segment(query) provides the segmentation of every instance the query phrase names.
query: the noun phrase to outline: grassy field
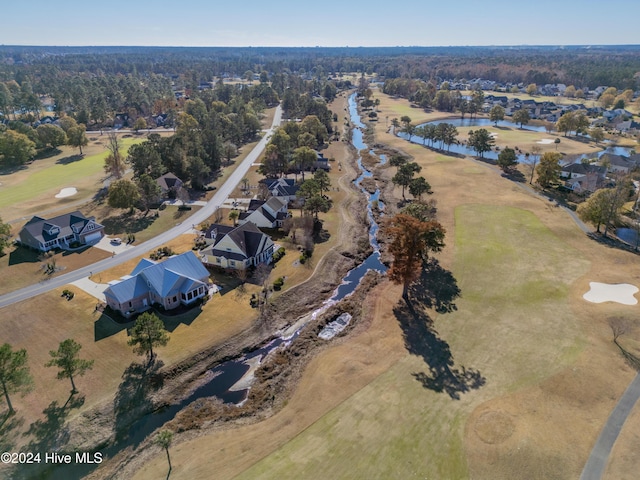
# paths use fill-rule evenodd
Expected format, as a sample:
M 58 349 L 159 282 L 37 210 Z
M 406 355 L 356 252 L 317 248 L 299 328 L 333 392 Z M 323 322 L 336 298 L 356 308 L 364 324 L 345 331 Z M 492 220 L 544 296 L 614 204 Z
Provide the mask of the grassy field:
M 88 148 L 85 155 L 81 157 L 67 147 L 61 147 L 62 153 L 52 157 L 35 161 L 25 169 L 1 177 L 0 196 L 0 216 L 6 221 L 16 219 L 42 212 L 43 204 L 48 211 L 59 207 L 63 208 L 71 202 L 86 201 L 93 197 L 98 189 L 102 187 L 102 182 L 104 178 L 104 159 L 107 153 L 103 145 L 97 145 L 93 142 L 92 148 Z M 63 187 L 77 187 L 78 193 L 72 197 L 58 199 L 54 197 Z M 127 149 L 135 143 L 141 142 L 143 138 L 122 138 L 123 148 Z
M 311 361 L 286 407 L 272 417 L 253 425 L 214 431 L 199 438 L 178 440 L 172 450 L 173 478 L 199 478 L 214 470 L 220 478 L 472 478 L 489 479 L 536 478 L 577 478 L 603 423 L 635 372 L 625 365 L 612 341 L 606 318 L 621 316 L 636 320 L 637 308 L 612 304 L 591 304 L 581 299 L 590 281 L 640 283 L 637 256 L 605 247 L 588 239 L 562 210 L 530 194 L 500 176 L 498 169 L 470 159 L 443 156 L 386 133 L 383 122 L 377 125 L 376 140 L 405 153 L 421 164 L 438 203 L 438 218 L 447 230 L 447 248 L 438 256 L 443 266 L 452 270 L 462 292 L 456 311 L 425 321 L 421 336 L 403 320 L 398 287 L 382 283 L 363 305 L 365 322 L 349 337 L 338 340 Z M 136 472 L 137 480 L 166 475 L 166 459 L 159 449 L 155 457 Z M 638 459 L 631 434 L 626 436 L 620 452 L 629 452 L 631 459 L 611 467 L 633 479 Z M 381 111 L 398 111 L 399 100 L 381 95 Z M 629 336 L 637 343 L 638 333 Z M 396 173 L 391 167 L 385 175 Z
M 541 380 L 573 361 L 584 346 L 584 340 L 566 304 L 568 285 L 585 272 L 588 264 L 578 253 L 559 240 L 529 212 L 510 208 L 471 205 L 456 210 L 456 265 L 453 272 L 463 293 L 456 313 L 437 318 L 436 327 L 441 331 L 441 343 L 434 338 L 431 352 L 406 357 L 386 373 L 322 418 L 275 453 L 245 472 L 239 478 L 463 478 L 468 476 L 463 441 L 465 421 L 476 403 L 490 394 L 517 389 Z M 451 373 L 460 383 L 457 388 L 452 378 L 450 388 L 441 393 L 415 379 L 422 371 L 438 385 L 437 366 L 430 354 L 446 355 L 447 343 L 451 350 Z M 463 371 L 475 371 L 487 381 L 484 387 L 465 394 Z M 537 268 L 533 272 L 528 258 L 536 254 Z M 564 319 L 561 327 L 555 323 L 556 316 Z M 448 372 L 442 371 L 442 380 L 446 384 Z

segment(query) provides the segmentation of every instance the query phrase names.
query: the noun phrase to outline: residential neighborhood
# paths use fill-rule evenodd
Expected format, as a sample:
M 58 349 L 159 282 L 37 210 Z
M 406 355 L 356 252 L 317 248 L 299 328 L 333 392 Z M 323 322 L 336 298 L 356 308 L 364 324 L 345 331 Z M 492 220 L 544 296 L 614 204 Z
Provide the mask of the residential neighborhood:
M 146 44 L 175 43 L 175 33 L 219 47 L 157 46 L 80 46 L 109 23 L 109 38 L 123 41 L 136 32 L 113 20 L 113 8 L 83 7 L 95 13 L 93 35 L 64 46 L 0 44 L 0 443 L 9 461 L 0 463 L 0 477 L 17 479 L 249 479 L 404 478 L 467 479 L 634 479 L 640 462 L 637 446 L 640 394 L 640 277 L 640 46 L 626 44 L 574 45 L 578 29 L 559 28 L 576 15 L 589 40 L 602 38 L 601 20 L 589 25 L 584 5 L 568 14 L 564 3 L 553 6 L 558 23 L 544 37 L 567 45 L 525 45 L 537 30 L 519 5 L 518 16 L 469 3 L 456 6 L 457 35 L 487 35 L 498 19 L 502 36 L 511 39 L 508 26 L 520 25 L 514 45 L 466 46 L 402 46 L 416 31 L 418 42 L 445 41 L 444 6 L 413 6 L 399 18 L 396 9 L 370 9 L 377 24 L 362 16 L 364 5 L 346 5 L 332 14 L 317 38 L 340 37 L 341 18 L 348 16 L 353 41 L 384 46 L 224 47 L 229 35 L 242 30 L 244 43 L 262 37 L 265 23 L 288 26 L 271 35 L 283 40 L 311 17 L 293 12 L 288 20 L 277 5 L 225 11 L 224 20 L 209 4 L 173 9 L 171 26 L 145 5 L 131 4 L 126 15 L 139 20 Z M 56 462 L 27 462 L 26 452 L 55 455 Z M 12 3 L 5 28 L 17 39 Z M 60 22 L 61 4 L 48 18 Z M 243 23 L 260 10 L 257 24 Z M 61 29 L 60 42 L 74 33 Z M 308 37 L 296 34 L 293 45 Z

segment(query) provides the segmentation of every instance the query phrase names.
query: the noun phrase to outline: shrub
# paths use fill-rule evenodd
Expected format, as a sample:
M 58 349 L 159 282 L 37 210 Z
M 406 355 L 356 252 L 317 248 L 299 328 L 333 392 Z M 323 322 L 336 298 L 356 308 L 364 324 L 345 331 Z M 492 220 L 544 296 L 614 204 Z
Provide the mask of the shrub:
M 272 259 L 272 263 L 274 264 L 278 262 L 285 254 L 286 252 L 284 247 L 280 247 L 273 255 Z
M 278 277 L 273 283 L 273 289 L 277 291 L 281 290 L 282 287 L 284 283 L 284 281 L 283 277 Z

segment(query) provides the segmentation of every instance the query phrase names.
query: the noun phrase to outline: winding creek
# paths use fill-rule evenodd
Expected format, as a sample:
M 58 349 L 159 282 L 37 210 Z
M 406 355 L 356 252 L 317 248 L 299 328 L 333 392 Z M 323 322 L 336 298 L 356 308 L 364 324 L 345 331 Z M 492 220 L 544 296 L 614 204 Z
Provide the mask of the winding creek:
M 256 349 L 237 358 L 221 363 L 207 372 L 208 381 L 194 391 L 180 402 L 146 415 L 133 423 L 129 428 L 128 434 L 116 444 L 101 451 L 104 457 L 111 457 L 128 446 L 136 447 L 155 430 L 174 418 L 179 411 L 199 398 L 216 397 L 228 404 L 241 405 L 247 397 L 253 370 L 272 352 L 280 347 L 286 348 L 299 334 L 306 325 L 331 306 L 354 292 L 367 271 L 374 270 L 384 273 L 387 268 L 380 260 L 380 255 L 377 234 L 379 227 L 374 218 L 371 206 L 376 202 L 379 210 L 384 210 L 384 205 L 379 201 L 380 190 L 370 194 L 360 185 L 365 178 L 372 177 L 372 173 L 363 166 L 359 151 L 368 148 L 371 155 L 376 155 L 363 141 L 365 125 L 361 122 L 354 93 L 349 96 L 349 113 L 353 127 L 352 144 L 358 153 L 357 164 L 361 173 L 354 183 L 368 199 L 369 239 L 373 252 L 359 265 L 348 272 L 330 298 L 324 301 L 320 308 L 300 319 L 295 323 L 296 329 L 293 333 L 276 338 Z M 46 478 L 79 478 L 89 473 L 94 467 L 85 465 L 69 465 L 62 467 L 57 467 Z M 382 154 L 379 158 L 381 164 L 387 160 Z

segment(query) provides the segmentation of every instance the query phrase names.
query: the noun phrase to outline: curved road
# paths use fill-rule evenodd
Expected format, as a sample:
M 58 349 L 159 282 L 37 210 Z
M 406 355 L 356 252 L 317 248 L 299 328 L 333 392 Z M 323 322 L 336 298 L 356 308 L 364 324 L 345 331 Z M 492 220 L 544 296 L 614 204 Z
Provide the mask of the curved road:
M 19 302 L 44 293 L 95 273 L 103 271 L 144 254 L 148 251 L 158 247 L 188 231 L 195 225 L 202 223 L 210 217 L 229 196 L 264 150 L 269 139 L 275 128 L 281 123 L 282 111 L 279 105 L 275 113 L 272 124 L 260 141 L 217 191 L 212 198 L 206 205 L 189 217 L 182 223 L 141 244 L 116 255 L 112 257 L 78 269 L 63 275 L 49 279 L 22 289 L 0 296 L 0 308 Z

